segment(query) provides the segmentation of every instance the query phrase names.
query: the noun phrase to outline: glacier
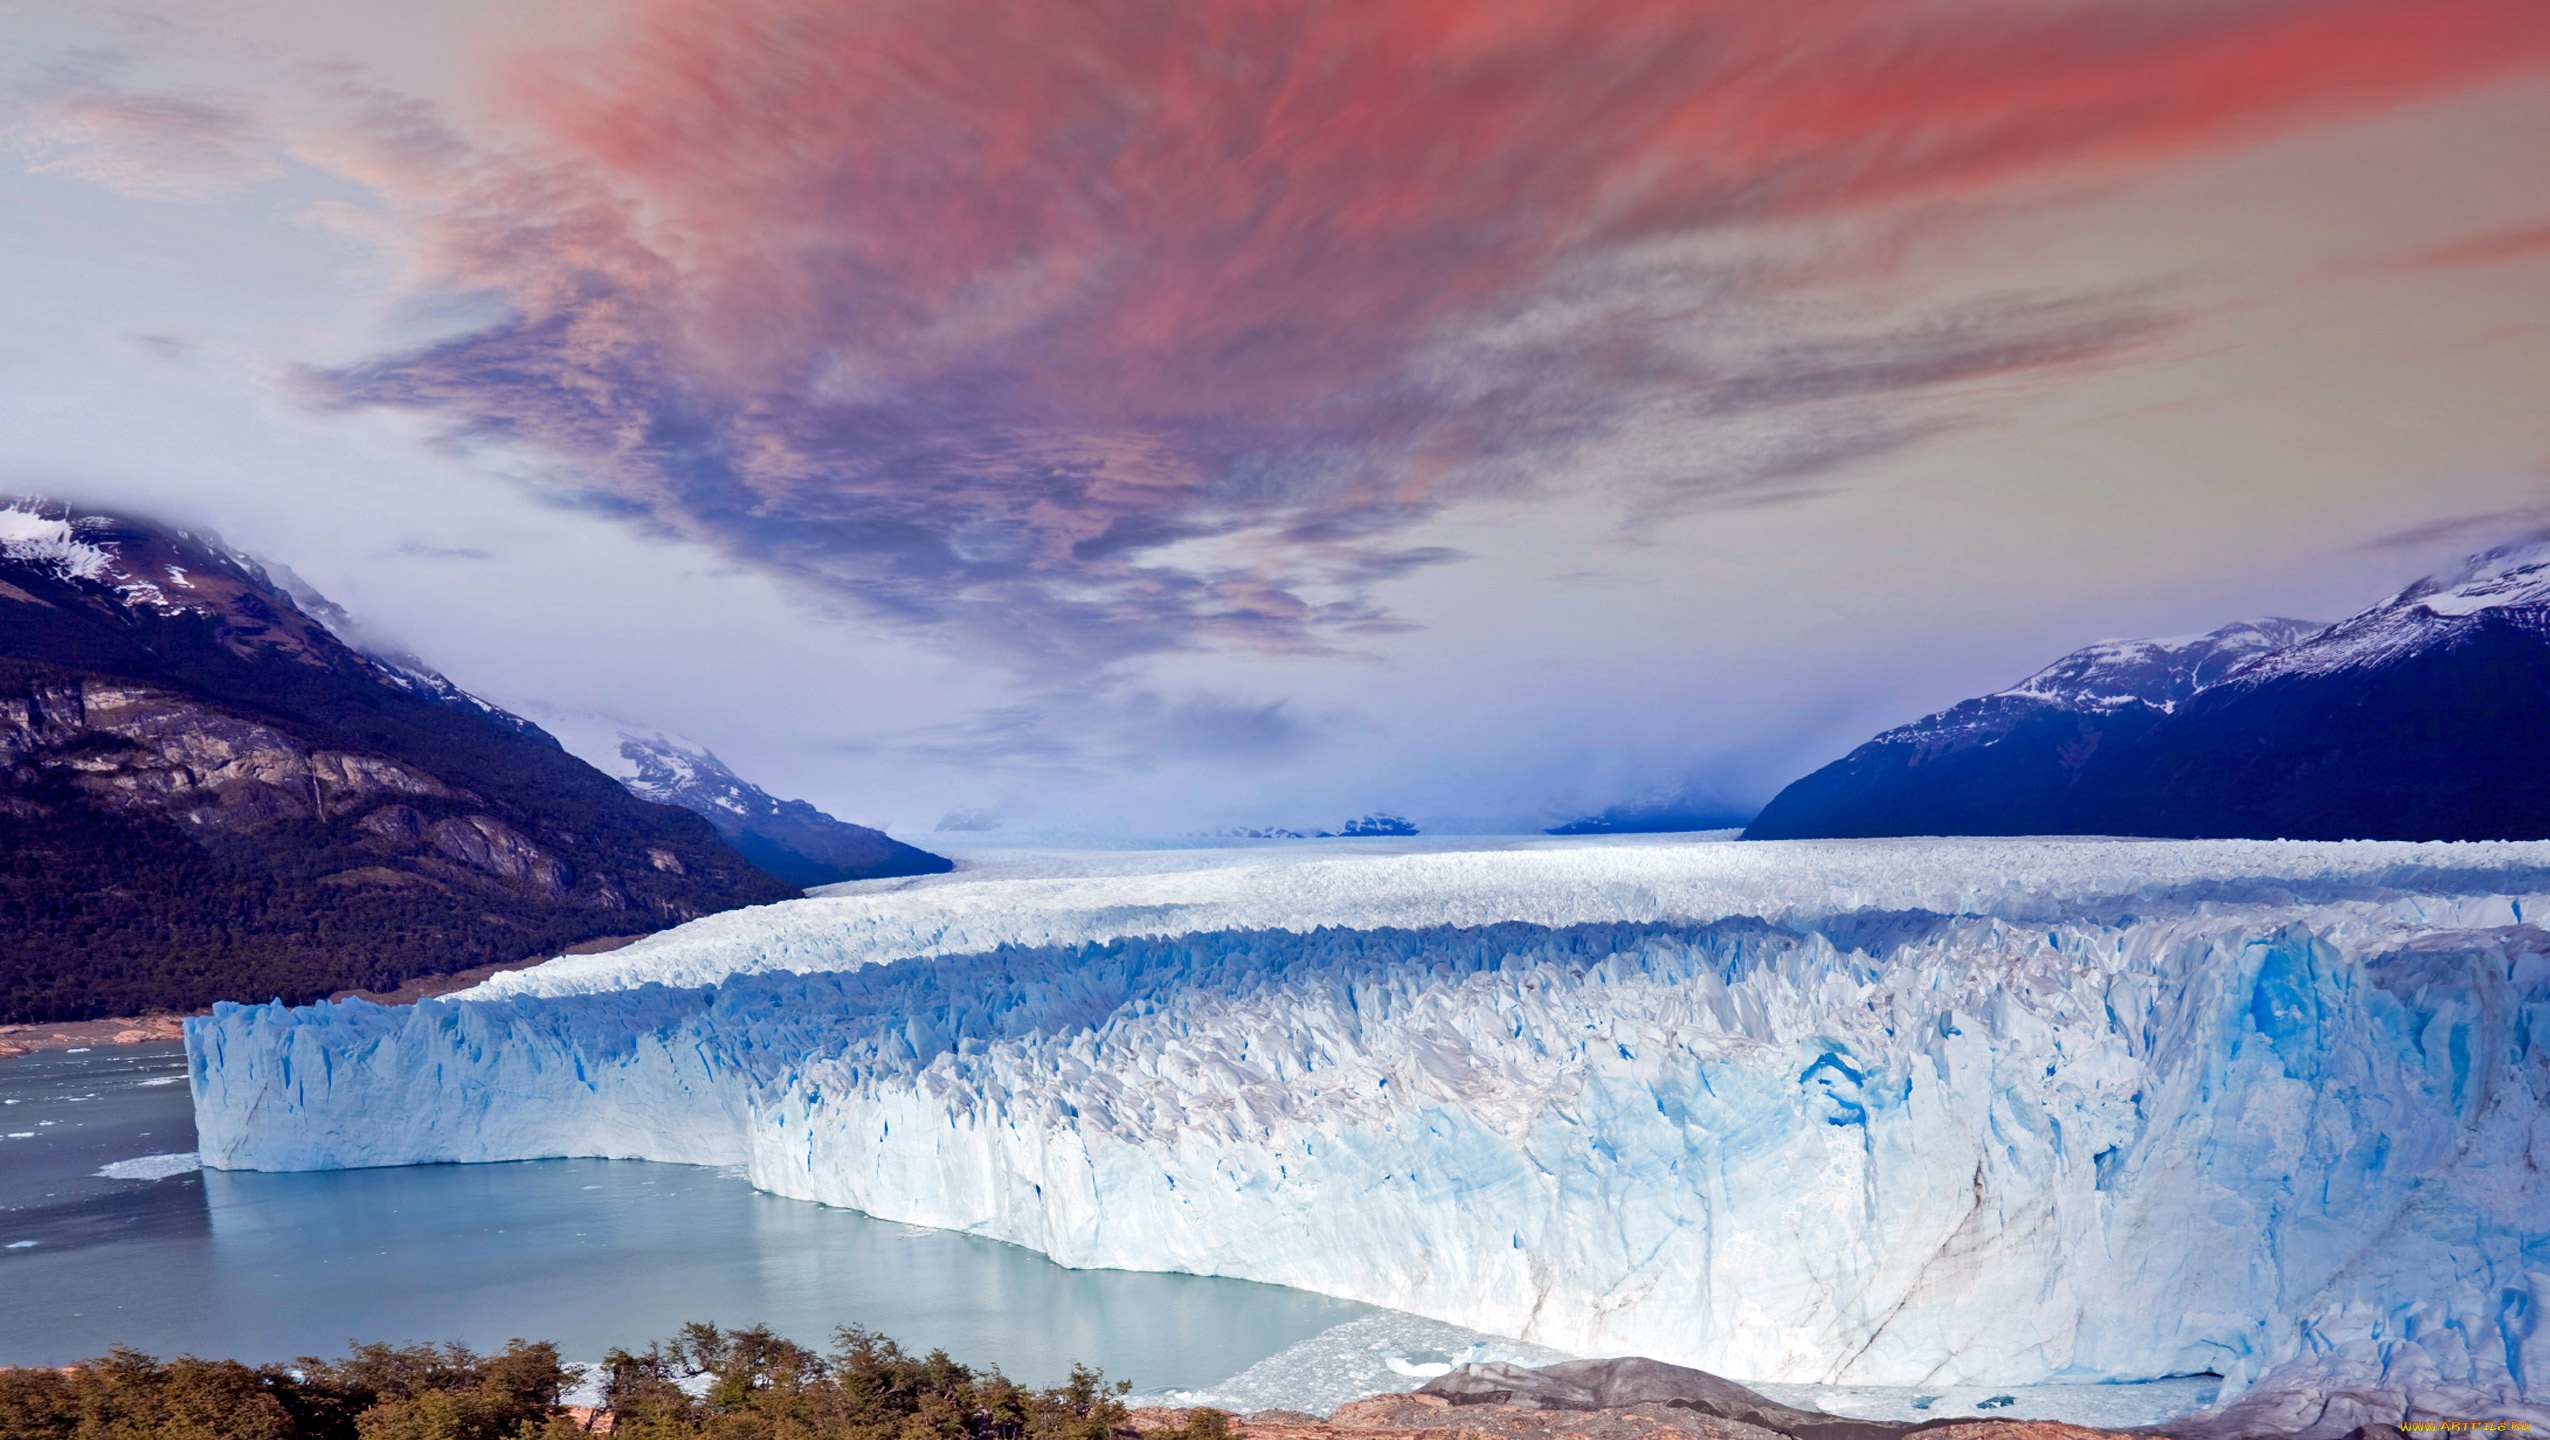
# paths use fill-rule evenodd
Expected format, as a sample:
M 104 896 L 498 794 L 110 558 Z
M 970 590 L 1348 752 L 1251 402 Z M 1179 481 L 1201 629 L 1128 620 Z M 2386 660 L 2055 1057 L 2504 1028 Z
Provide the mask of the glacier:
M 2415 1413 L 2541 1421 L 2550 1283 L 2550 931 L 2550 844 L 1998 841 L 1724 842 L 1602 837 L 1011 857 L 919 881 L 877 882 L 697 922 L 615 953 L 563 959 L 421 1005 L 223 1006 L 187 1025 L 203 1163 L 277 1170 L 582 1155 L 743 1166 L 763 1190 L 1030 1246 L 1067 1265 L 1190 1271 L 1301 1286 L 1575 1354 L 1645 1354 L 1746 1380 L 1880 1386 L 2030 1385 L 2222 1374 L 2221 1433 L 2333 1434 Z

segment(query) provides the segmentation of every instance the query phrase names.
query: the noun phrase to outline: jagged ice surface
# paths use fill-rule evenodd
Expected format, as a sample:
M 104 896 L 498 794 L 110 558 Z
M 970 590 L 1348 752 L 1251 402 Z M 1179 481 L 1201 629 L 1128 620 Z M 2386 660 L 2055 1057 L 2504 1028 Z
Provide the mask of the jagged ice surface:
M 1133 856 L 880 888 L 711 919 L 592 964 L 521 971 L 514 995 L 413 1006 L 224 1007 L 188 1030 L 205 1163 L 272 1170 L 583 1154 L 744 1165 L 763 1189 L 1030 1245 L 1069 1265 L 1200 1271 L 1319 1289 L 1578 1354 L 1642 1353 L 1748 1380 L 1943 1387 L 2225 1374 L 2225 1397 L 2302 1435 L 2423 1410 L 2536 1419 L 2550 1281 L 2550 936 L 2521 920 L 2550 906 L 2550 846 L 1926 841 L 1718 845 L 1610 839 L 1490 850 Z
M 705 986 L 739 973 L 840 971 L 887 959 L 1222 930 L 1681 920 L 1700 923 L 1742 915 L 1811 925 L 1820 916 L 1884 909 L 1987 914 L 2032 922 L 2128 901 L 2178 906 L 2281 889 L 2304 901 L 2372 907 L 2396 918 L 2458 924 L 2501 924 L 2513 895 L 2550 888 L 2550 845 L 2441 846 L 2394 842 L 2307 844 L 2243 841 L 1959 839 L 1745 843 L 1634 834 L 1484 842 L 1476 838 L 1259 845 L 1183 851 L 1021 852 L 975 861 L 949 875 L 834 885 L 808 900 L 722 912 L 601 955 L 560 957 L 538 967 L 501 974 L 453 998 L 468 1000 L 620 990 L 648 983 Z

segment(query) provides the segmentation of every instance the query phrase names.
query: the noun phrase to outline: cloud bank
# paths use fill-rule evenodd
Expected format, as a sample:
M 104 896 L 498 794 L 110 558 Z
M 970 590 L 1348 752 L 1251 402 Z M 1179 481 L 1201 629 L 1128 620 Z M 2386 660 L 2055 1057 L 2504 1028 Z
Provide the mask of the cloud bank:
M 412 108 L 376 107 L 377 180 L 426 220 L 438 283 L 502 300 L 497 324 L 311 377 L 330 404 L 424 410 L 462 436 L 554 458 L 580 494 L 885 617 L 1052 677 L 1168 649 L 1324 650 L 1394 628 L 1386 586 L 1461 555 L 1416 533 L 1448 506 L 1488 494 L 1613 507 L 1629 529 L 1697 508 L 1795 502 L 1841 483 L 1850 466 L 1960 422 L 1962 390 L 2116 357 L 2166 331 L 2171 316 L 2149 295 L 2025 293 L 1937 304 L 1882 293 L 1890 236 L 2019 181 L 2075 180 L 2421 94 L 2550 56 L 2550 9 L 2528 0 L 1957 0 L 1502 0 L 1498 3 L 1122 0 L 1053 7 L 978 0 L 655 0 L 603 49 L 524 62 L 509 92 L 527 143 L 463 142 Z M 1162 720 L 1207 747 L 1289 744 L 1274 712 Z

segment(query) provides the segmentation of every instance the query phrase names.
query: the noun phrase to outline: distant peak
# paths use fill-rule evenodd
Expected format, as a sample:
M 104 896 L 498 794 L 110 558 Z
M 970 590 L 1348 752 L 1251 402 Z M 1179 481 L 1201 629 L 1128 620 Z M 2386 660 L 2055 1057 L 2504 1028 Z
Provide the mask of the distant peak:
M 534 703 L 529 708 L 567 749 L 617 779 L 628 791 L 654 803 L 682 808 L 701 816 L 747 860 L 790 883 L 809 887 L 858 879 L 943 873 L 952 863 L 894 840 L 879 830 L 842 821 L 803 800 L 781 799 L 741 776 L 706 745 L 670 731 L 597 712 Z

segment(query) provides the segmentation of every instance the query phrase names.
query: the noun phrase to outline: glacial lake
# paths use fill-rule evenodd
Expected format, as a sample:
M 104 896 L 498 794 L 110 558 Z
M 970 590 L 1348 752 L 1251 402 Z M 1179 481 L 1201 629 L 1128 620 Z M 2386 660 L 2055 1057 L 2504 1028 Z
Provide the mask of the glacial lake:
M 1147 1390 L 1205 1388 L 1317 1334 L 1373 1313 L 1369 1307 L 1281 1287 L 1180 1275 L 1066 1269 L 1020 1248 L 757 1193 L 740 1176 L 698 1167 L 590 1159 L 424 1166 L 301 1174 L 190 1172 L 156 1180 L 99 1177 L 108 1164 L 195 1149 L 182 1046 L 171 1043 L 0 1059 L 0 1309 L 0 1364 L 58 1364 L 102 1354 L 111 1346 L 262 1361 L 341 1353 L 349 1340 L 459 1341 L 484 1350 L 515 1336 L 553 1340 L 576 1361 L 670 1336 L 685 1320 L 764 1324 L 799 1341 L 827 1346 L 833 1329 L 853 1323 L 1042 1385 L 1081 1360 Z

